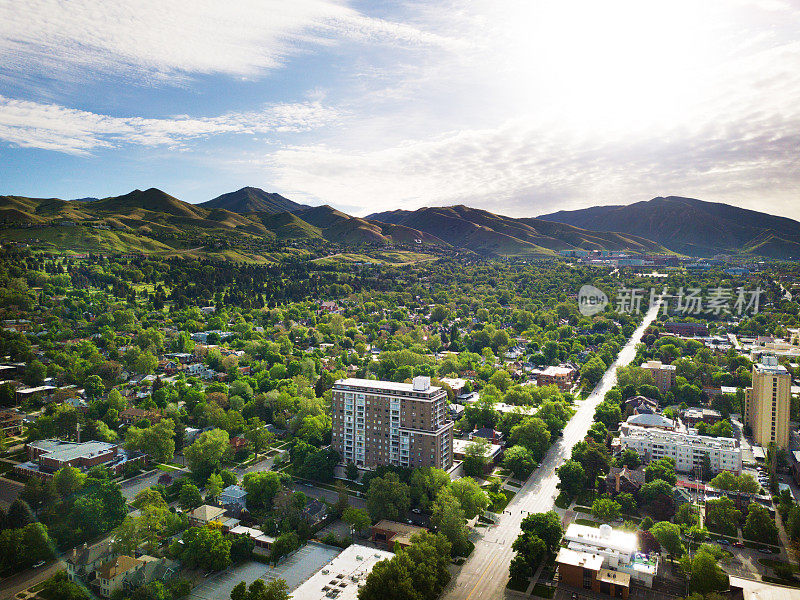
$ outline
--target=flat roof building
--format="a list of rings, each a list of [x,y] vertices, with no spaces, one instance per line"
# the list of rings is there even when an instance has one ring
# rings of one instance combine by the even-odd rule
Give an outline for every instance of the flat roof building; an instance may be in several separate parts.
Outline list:
[[[662,394],[666,394],[675,384],[676,380],[676,367],[673,365],[665,365],[660,361],[653,360],[642,363],[641,368],[650,372],[653,377],[655,385]]]
[[[781,449],[788,449],[790,440],[789,432],[790,410],[791,376],[784,366],[778,364],[777,357],[770,355],[763,355],[760,363],[753,364],[752,377],[752,386],[745,390],[745,399],[744,422],[751,427],[754,444],[767,447],[772,444]]]
[[[631,448],[637,452],[645,463],[667,457],[674,459],[676,471],[690,473],[703,467],[704,456],[708,456],[712,472],[718,472],[726,470],[739,475],[742,469],[741,449],[735,439],[729,438],[694,435],[676,431],[628,426],[615,441],[619,449]]]
[[[430,466],[448,470],[453,465],[453,423],[449,418],[447,394],[443,387],[431,386],[429,377],[418,376],[412,384],[351,378],[335,381],[332,392],[332,447],[340,453],[344,462],[371,469],[381,465],[393,465],[405,467],[419,467]]]
[[[298,587],[290,593],[293,600],[357,600],[358,592],[365,582],[374,565],[381,561],[390,559],[394,557],[393,553],[356,544],[349,546]]]

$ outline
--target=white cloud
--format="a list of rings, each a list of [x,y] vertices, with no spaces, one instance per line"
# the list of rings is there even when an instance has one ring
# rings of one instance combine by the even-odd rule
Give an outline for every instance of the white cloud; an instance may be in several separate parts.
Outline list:
[[[165,118],[116,117],[68,108],[63,106],[10,99],[0,96],[0,139],[22,147],[30,147],[76,154],[87,154],[97,149],[117,147],[127,143],[148,146],[168,145],[178,146],[192,139],[227,134],[249,134],[264,133],[277,134],[306,131],[333,123],[338,117],[337,112],[316,102],[271,105],[260,111],[244,113],[229,113],[214,117],[198,118],[181,115]]]
[[[212,0],[140,0],[134,2],[123,0],[27,0],[0,3],[0,63],[5,77],[13,80],[31,72],[58,78],[78,78],[101,74],[124,74],[137,81],[182,79],[193,74],[223,74],[253,77],[283,64],[288,56],[304,51],[307,45],[330,44],[342,38],[409,44],[448,44],[444,36],[428,33],[409,25],[368,17],[334,0],[237,0],[231,3]]]

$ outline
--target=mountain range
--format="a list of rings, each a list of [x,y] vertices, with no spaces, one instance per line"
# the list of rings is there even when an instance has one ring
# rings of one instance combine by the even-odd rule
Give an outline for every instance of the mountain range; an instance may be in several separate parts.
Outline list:
[[[402,244],[422,249],[436,247],[470,251],[486,256],[551,256],[560,250],[581,248],[709,255],[721,252],[741,252],[777,258],[800,256],[800,222],[725,205],[678,197],[658,198],[625,206],[605,206],[573,211],[562,211],[534,218],[514,218],[462,205],[379,212],[360,219],[327,205],[311,207],[255,187],[246,187],[199,204],[189,204],[158,189],[136,190],[120,196],[69,200],[0,195],[1,238],[31,242],[58,249],[159,252],[178,255],[187,252],[187,245],[202,255],[206,247],[240,248],[238,256],[234,250],[225,250],[229,259],[243,256],[241,248],[251,248],[249,258],[265,259],[260,247],[265,241],[331,243],[343,246]]]
[[[738,254],[743,253],[781,259],[800,258],[800,223],[794,220],[725,204],[708,202],[691,198],[668,196],[626,205],[599,206],[573,211],[561,211],[539,216],[538,219],[605,231],[613,231],[647,238],[679,253],[698,256],[709,256],[720,253]]]

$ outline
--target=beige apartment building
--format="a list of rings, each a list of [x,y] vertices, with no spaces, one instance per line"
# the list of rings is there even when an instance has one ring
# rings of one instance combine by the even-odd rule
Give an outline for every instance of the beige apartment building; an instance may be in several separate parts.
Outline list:
[[[662,395],[669,391],[675,384],[676,380],[676,367],[672,365],[665,365],[660,361],[653,360],[642,363],[641,368],[649,371],[652,375],[656,386]]]
[[[753,364],[752,387],[745,389],[745,422],[751,427],[754,443],[767,448],[773,442],[777,448],[785,449],[789,447],[790,394],[791,378],[786,368],[778,364],[777,356],[763,355],[760,363]]]
[[[344,462],[371,469],[381,465],[393,465],[407,467],[431,466],[447,470],[453,465],[453,422],[449,420],[447,394],[443,387],[431,386],[429,377],[418,376],[411,384],[350,378],[337,381],[332,389],[332,447],[340,453]]]

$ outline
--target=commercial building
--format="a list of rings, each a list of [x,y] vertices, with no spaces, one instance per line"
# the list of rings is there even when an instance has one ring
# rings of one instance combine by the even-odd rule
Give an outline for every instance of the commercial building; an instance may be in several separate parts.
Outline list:
[[[666,394],[675,384],[676,380],[676,367],[673,365],[665,365],[660,361],[653,360],[642,363],[641,367],[651,373],[653,377],[656,386],[662,394]]]
[[[95,466],[102,466],[108,468],[116,474],[121,473],[126,464],[132,463],[143,464],[146,460],[146,455],[136,452],[128,452],[115,444],[97,441],[83,442],[71,442],[54,439],[32,441],[25,446],[29,460],[14,466],[14,472],[24,477],[35,476],[43,479],[47,479],[64,466],[71,466],[83,470],[87,470]]]
[[[411,537],[415,534],[427,531],[425,528],[405,523],[385,519],[380,521],[371,528],[372,536],[372,542],[378,546],[383,546],[388,550],[393,550],[397,543],[402,549],[411,545]]]
[[[783,366],[779,365],[776,357],[771,355],[763,355],[760,363],[753,365],[752,378],[752,387],[745,389],[745,400],[744,421],[751,428],[754,444],[766,447],[772,444],[781,449],[788,449],[789,439],[791,376]]]
[[[419,467],[430,466],[448,470],[453,465],[453,422],[449,419],[447,393],[442,387],[431,386],[429,377],[415,377],[412,384],[349,378],[336,381],[332,391],[332,447],[339,452],[345,463],[354,462],[358,467],[373,468],[382,465],[394,465],[406,467]]]
[[[632,580],[651,589],[658,568],[658,553],[647,554],[639,551],[639,543],[636,533],[614,529],[605,523],[598,528],[573,523],[569,525],[564,536],[566,547],[560,550],[556,560],[559,569],[560,579],[569,585],[581,587],[625,599]]]
[[[354,544],[344,550],[298,587],[291,592],[291,597],[295,600],[356,600],[358,596],[358,591],[365,583],[367,577],[376,563],[394,557],[393,553],[360,545]]]
[[[703,467],[704,457],[708,457],[712,472],[726,470],[739,475],[742,469],[741,449],[735,439],[687,434],[683,432],[628,426],[620,435],[614,444],[619,451],[630,448],[637,452],[645,463],[666,457],[674,459],[676,471],[690,473]]]

